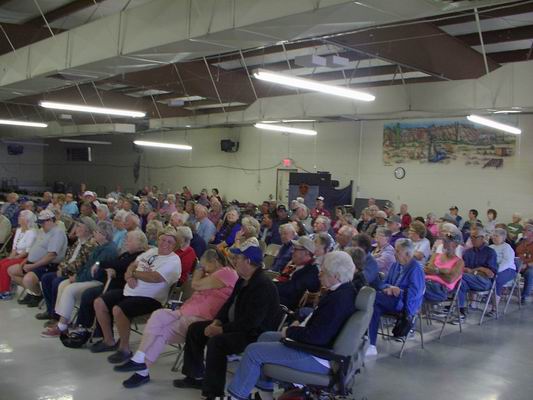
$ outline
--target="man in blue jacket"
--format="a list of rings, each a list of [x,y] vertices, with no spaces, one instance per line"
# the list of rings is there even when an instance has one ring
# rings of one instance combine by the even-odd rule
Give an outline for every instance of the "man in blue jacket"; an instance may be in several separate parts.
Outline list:
[[[369,328],[369,335],[370,345],[367,351],[366,356],[372,356],[377,355],[376,340],[381,316],[385,313],[398,313],[405,311],[409,317],[415,316],[419,310],[422,304],[425,287],[425,275],[422,267],[414,257],[414,243],[409,239],[398,239],[395,244],[395,249],[397,262],[392,265],[385,279],[380,285],[379,291],[376,295],[373,314]]]
[[[278,290],[280,300],[280,304],[282,304],[293,310],[297,308],[300,300],[306,291],[313,292],[318,292],[320,289],[320,282],[318,277],[319,269],[314,260],[315,243],[308,236],[302,236],[297,240],[293,240],[293,250],[291,263],[285,268],[277,279],[276,286]]]
[[[272,264],[271,269],[273,271],[279,272],[283,270],[292,259],[293,245],[292,241],[297,238],[297,234],[293,224],[291,223],[287,223],[280,226],[279,228],[282,244]]]
[[[471,228],[470,237],[473,247],[465,251],[463,255],[463,259],[465,267],[460,290],[458,294],[458,298],[461,322],[466,318],[465,313],[466,299],[468,291],[489,291],[498,270],[497,257],[496,253],[492,248],[488,246],[485,239],[486,233],[484,229],[479,227]]]

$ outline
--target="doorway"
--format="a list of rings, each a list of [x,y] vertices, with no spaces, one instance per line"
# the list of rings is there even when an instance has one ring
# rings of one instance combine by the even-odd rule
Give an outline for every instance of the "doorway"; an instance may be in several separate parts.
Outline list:
[[[278,204],[284,204],[289,207],[288,201],[289,203],[289,180],[290,174],[298,172],[298,169],[277,169],[276,200]]]

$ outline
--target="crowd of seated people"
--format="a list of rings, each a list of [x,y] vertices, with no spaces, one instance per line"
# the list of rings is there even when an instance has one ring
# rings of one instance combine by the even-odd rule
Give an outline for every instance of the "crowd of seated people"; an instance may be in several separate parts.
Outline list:
[[[300,197],[287,206],[268,200],[259,205],[224,202],[217,189],[203,190],[196,196],[186,186],[181,193],[160,193],[156,187],[146,187],[129,196],[118,188],[101,201],[94,192],[55,194],[46,192],[38,203],[25,200],[15,193],[8,194],[0,210],[0,219],[11,240],[9,250],[0,260],[0,299],[13,300],[18,285],[24,290],[17,302],[28,307],[46,306],[35,318],[46,322],[42,338],[78,338],[85,344],[92,335],[96,342],[87,347],[94,353],[111,353],[107,358],[117,372],[133,372],[122,384],[130,389],[150,382],[149,371],[167,344],[184,345],[183,379],[174,380],[174,387],[199,389],[206,398],[225,396],[227,356],[242,353],[242,361],[226,391],[234,398],[247,399],[254,386],[260,388],[263,400],[271,397],[272,383],[260,373],[262,363],[284,364],[303,371],[325,373],[330,367],[326,361],[286,347],[278,339],[286,338],[329,349],[347,318],[355,311],[355,298],[362,286],[371,286],[377,293],[368,333],[370,345],[366,356],[377,355],[379,319],[385,314],[403,314],[412,319],[420,312],[423,302],[442,303],[458,288],[459,322],[467,319],[469,294],[489,290],[495,282],[497,302],[503,294],[504,286],[521,274],[525,281],[520,302],[527,303],[533,287],[533,221],[524,222],[516,212],[508,225],[497,222],[497,211],[489,208],[485,225],[478,218],[479,212],[472,208],[464,220],[454,205],[440,219],[432,212],[425,218],[411,216],[405,203],[396,214],[390,201],[380,210],[372,198],[357,220],[349,210],[338,206],[332,215],[325,207],[325,199],[320,195],[312,209]],[[193,294],[177,309],[165,308],[174,288],[186,285],[190,286]],[[130,325],[140,316],[146,317],[141,343],[135,351],[130,347]],[[290,310],[294,323],[279,330],[281,304]],[[268,274],[264,269],[263,258],[269,247],[277,249]],[[298,318],[308,317],[302,325]]]

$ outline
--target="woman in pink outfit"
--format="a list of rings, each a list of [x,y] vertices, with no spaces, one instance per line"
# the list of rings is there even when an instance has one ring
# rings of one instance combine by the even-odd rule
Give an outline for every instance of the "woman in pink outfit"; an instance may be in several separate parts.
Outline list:
[[[193,294],[178,310],[162,309],[153,312],[144,330],[142,340],[139,348],[132,358],[125,363],[114,367],[115,372],[135,372],[130,378],[123,382],[124,386],[130,388],[137,387],[150,381],[148,367],[155,362],[167,344],[173,344],[184,343],[188,327],[193,322],[214,319],[219,310],[230,296],[238,279],[237,273],[230,267],[225,266],[227,261],[223,254],[217,249],[208,249],[203,255],[200,261],[201,267],[195,270],[192,277],[192,284]]]

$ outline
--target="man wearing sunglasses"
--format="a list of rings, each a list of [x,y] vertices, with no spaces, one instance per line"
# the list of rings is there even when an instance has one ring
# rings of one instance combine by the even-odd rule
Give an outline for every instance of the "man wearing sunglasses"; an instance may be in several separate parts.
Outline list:
[[[461,314],[460,317],[462,321],[467,317],[465,315],[466,299],[468,291],[485,291],[490,290],[493,281],[498,270],[497,257],[496,252],[486,244],[486,231],[481,227],[474,227],[470,232],[470,237],[473,247],[465,251],[463,255],[463,260],[465,265],[462,283],[458,296],[458,300]]]

